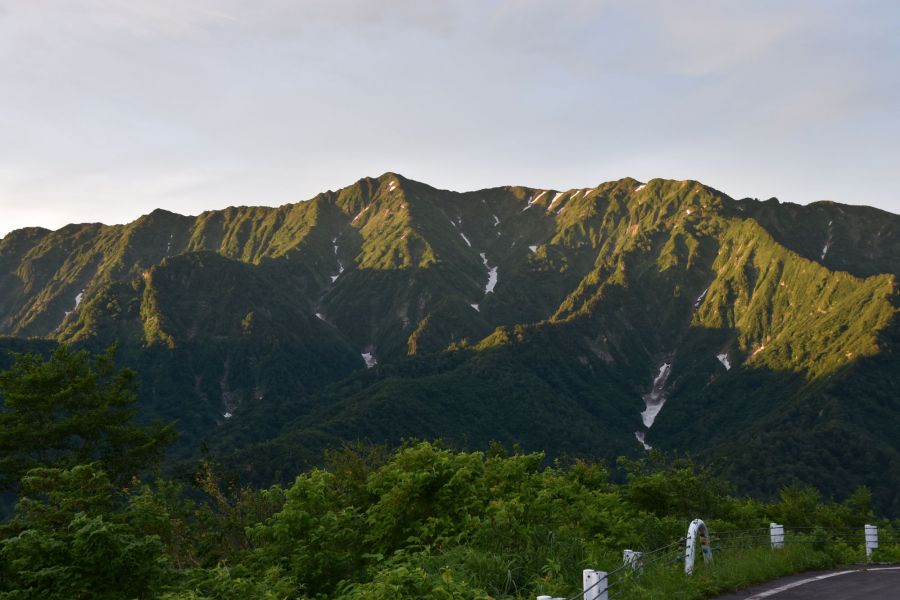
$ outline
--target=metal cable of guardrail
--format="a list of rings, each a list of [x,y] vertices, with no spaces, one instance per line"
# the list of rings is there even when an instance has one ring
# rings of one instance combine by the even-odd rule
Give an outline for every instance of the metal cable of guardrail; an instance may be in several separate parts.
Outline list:
[[[639,564],[639,569],[646,568],[665,560],[671,560],[670,556],[673,552],[677,557],[680,545],[684,543],[687,538],[681,537],[670,543],[652,550],[642,552]]]
[[[643,551],[643,556],[647,556],[655,554],[677,545],[685,541],[685,537],[681,537],[676,540],[668,544],[649,551]]]
[[[760,527],[758,528],[743,529],[733,530],[720,530],[718,531],[710,530],[710,535],[717,535],[739,533],[744,533],[760,531],[764,531],[768,532],[770,529],[770,527]]]
[[[728,541],[750,539],[769,539],[769,534],[764,535],[748,536],[717,536],[713,533],[714,538],[716,539]]]
[[[770,547],[771,543],[768,541],[760,541],[753,543],[746,543],[730,545],[713,545],[712,548],[715,551],[719,551],[735,549],[747,549],[763,547]]]
[[[892,526],[880,527],[868,524],[861,527],[786,526],[774,523],[767,527],[711,531],[707,529],[705,523],[695,518],[688,530],[688,535],[654,549],[642,551],[625,550],[623,554],[623,565],[609,572],[584,570],[584,590],[566,599],[552,599],[548,596],[538,597],[550,600],[612,600],[624,597],[630,588],[627,583],[641,577],[645,569],[661,564],[668,565],[684,561],[686,576],[692,575],[695,558],[701,556],[707,563],[712,563],[713,552],[756,549],[769,547],[774,551],[796,544],[845,544],[852,548],[862,546],[866,549],[866,563],[872,559],[873,551],[878,549],[880,544],[900,544],[900,529]],[[680,545],[686,542],[682,556]],[[615,595],[608,593],[615,587]]]
[[[612,571],[606,573],[593,584],[585,588],[577,594],[567,599],[568,600],[577,600],[584,597],[588,592],[593,590],[600,586],[604,581],[607,582],[606,589],[612,588],[614,584],[610,583],[609,580],[611,576],[620,572],[627,568],[629,565],[623,565]]]

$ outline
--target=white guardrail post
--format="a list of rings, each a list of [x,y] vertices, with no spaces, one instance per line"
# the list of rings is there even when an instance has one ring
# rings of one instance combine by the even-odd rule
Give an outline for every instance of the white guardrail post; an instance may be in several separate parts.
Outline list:
[[[878,548],[878,529],[876,525],[865,524],[864,528],[865,532],[865,541],[866,557],[867,561],[871,559],[873,550]]]
[[[584,600],[608,600],[608,585],[607,572],[601,571],[596,571],[586,568],[583,572],[583,588],[584,592],[583,596]]]
[[[623,564],[636,573],[641,573],[643,569],[643,552],[635,551],[629,549],[623,550]]]
[[[700,519],[695,519],[690,523],[686,540],[684,563],[685,575],[692,575],[699,542],[703,557],[706,563],[712,562],[713,559],[709,533],[705,523]]]
[[[770,537],[772,549],[784,549],[784,526],[776,523],[770,523]]]
[[[585,569],[583,572],[583,594],[582,596],[584,600],[609,600],[608,595],[608,583],[607,572]],[[565,598],[557,598],[547,595],[539,595],[535,600],[565,600]]]

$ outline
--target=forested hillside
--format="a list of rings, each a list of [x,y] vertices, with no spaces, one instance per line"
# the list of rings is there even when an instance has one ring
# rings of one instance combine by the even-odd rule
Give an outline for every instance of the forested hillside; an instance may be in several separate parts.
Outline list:
[[[176,420],[182,433],[170,460],[191,462],[204,448],[259,484],[288,479],[322,460],[323,450],[356,439],[393,445],[408,437],[441,438],[458,447],[483,450],[493,440],[532,451],[606,459],[641,455],[648,447],[693,455],[734,479],[742,491],[771,495],[788,482],[804,481],[842,498],[858,485],[870,486],[879,510],[900,512],[900,416],[896,277],[900,274],[900,217],[878,210],[823,202],[806,206],[731,197],[694,181],[624,179],[590,188],[563,191],[509,187],[456,194],[389,173],[279,208],[239,207],[188,217],[157,210],[127,225],[73,224],[57,231],[18,229],[0,240],[0,341],[2,349],[45,351],[60,342],[98,351],[116,343],[119,363],[137,369],[142,419]]]
[[[302,472],[287,486],[252,487],[222,473],[222,465],[205,459],[183,478],[162,477],[156,468],[175,431],[171,424],[140,425],[132,419],[136,393],[134,371],[115,369],[111,352],[94,355],[60,346],[47,357],[21,354],[10,369],[0,372],[0,390],[6,401],[0,416],[0,490],[18,497],[14,512],[0,522],[0,598],[31,600],[69,600],[75,598],[191,600],[291,600],[318,599],[413,600],[429,596],[457,600],[526,599],[543,593],[566,597],[578,590],[583,568],[607,569],[618,597],[637,600],[679,597],[694,600],[788,573],[857,561],[863,554],[863,524],[877,522],[882,534],[872,560],[896,560],[900,554],[894,523],[873,514],[869,489],[859,487],[842,503],[824,501],[812,487],[785,487],[773,503],[733,495],[725,482],[686,460],[667,460],[657,451],[639,460],[622,459],[608,466],[576,458],[548,462],[545,454],[510,451],[495,442],[484,452],[459,452],[429,442],[407,443],[395,450],[353,443],[324,453],[323,467]],[[686,524],[699,515],[711,529],[716,561],[697,565],[692,577],[685,576],[681,558]],[[634,571],[619,568],[623,547],[646,550],[644,568]],[[769,548],[768,524],[771,520],[788,525],[789,537],[780,551]]]

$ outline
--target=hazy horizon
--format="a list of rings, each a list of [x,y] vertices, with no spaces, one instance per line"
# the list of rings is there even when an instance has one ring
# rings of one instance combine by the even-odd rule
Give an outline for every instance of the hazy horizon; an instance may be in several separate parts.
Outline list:
[[[71,222],[126,223],[158,207],[187,215],[234,205],[282,205],[389,171],[441,188],[463,191],[508,185],[569,189],[626,177],[698,180],[736,198],[753,197],[805,204],[820,200],[867,205],[900,214],[900,69],[899,4],[882,0],[719,3],[714,2],[490,0],[484,3],[340,0],[266,0],[250,4],[236,0],[161,1],[150,4],[116,0],[74,0],[62,6],[23,0],[0,0],[0,134],[7,143],[0,150],[0,236],[26,225],[55,229]]]

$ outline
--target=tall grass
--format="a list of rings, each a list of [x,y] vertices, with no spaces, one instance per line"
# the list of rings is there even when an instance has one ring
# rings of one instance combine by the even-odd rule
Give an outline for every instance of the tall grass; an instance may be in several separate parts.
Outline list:
[[[834,569],[842,565],[860,564],[866,559],[862,544],[850,544],[842,540],[816,541],[815,536],[805,536],[779,550],[774,550],[766,546],[724,549],[714,553],[714,560],[708,564],[699,561],[692,576],[685,575],[682,555],[671,555],[646,567],[642,572],[626,571],[612,575],[609,580],[609,597],[613,600],[703,600],[725,593],[737,591],[773,579],[802,572]],[[889,537],[872,556],[872,563],[900,561],[900,544]],[[569,596],[578,592],[571,590]]]

